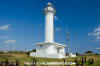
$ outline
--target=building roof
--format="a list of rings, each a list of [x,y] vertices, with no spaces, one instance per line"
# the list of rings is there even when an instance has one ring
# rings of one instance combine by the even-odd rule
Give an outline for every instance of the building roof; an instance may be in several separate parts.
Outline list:
[[[66,46],[66,45],[58,43],[52,42],[53,43],[49,42],[51,43],[47,42],[49,43],[41,42],[43,43],[38,43],[34,45],[40,45],[51,44],[61,46]]]

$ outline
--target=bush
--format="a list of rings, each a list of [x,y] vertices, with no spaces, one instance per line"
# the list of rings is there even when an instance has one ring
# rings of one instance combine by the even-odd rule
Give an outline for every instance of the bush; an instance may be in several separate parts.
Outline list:
[[[0,51],[0,54],[4,54],[4,52],[2,51]]]
[[[36,49],[32,49],[34,50],[31,50],[31,52],[36,52]]]
[[[76,56],[80,55],[78,54],[80,53],[76,52]]]
[[[84,53],[86,54],[90,54],[94,53],[90,50],[89,50]]]

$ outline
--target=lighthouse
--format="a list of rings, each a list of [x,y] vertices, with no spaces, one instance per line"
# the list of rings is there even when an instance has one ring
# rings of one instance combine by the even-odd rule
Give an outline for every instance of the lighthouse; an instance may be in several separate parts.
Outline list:
[[[45,33],[44,42],[34,44],[35,47],[36,45],[36,52],[32,52],[31,51],[30,56],[38,57],[51,58],[65,58],[65,47],[64,49],[65,45],[63,44],[62,44],[54,42],[54,29],[53,31],[54,27],[53,18],[56,12],[52,4],[51,3],[47,3],[46,8],[43,9],[43,13],[45,17]]]
[[[52,36],[54,35],[53,32],[53,25],[54,27],[53,22],[53,16],[54,16],[56,12],[53,7],[51,3],[48,3],[46,8],[44,8],[43,13],[45,16],[45,43],[49,42],[51,43],[55,42],[53,40],[54,37]]]

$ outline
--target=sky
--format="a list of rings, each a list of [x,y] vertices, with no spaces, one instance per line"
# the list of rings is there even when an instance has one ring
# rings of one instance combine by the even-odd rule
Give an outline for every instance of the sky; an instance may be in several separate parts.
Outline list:
[[[44,42],[44,29],[45,17],[42,12],[48,2],[51,2],[56,11],[56,13],[54,17],[54,41],[65,45],[67,44],[66,39],[66,33],[68,30],[69,34],[69,44],[70,52],[75,53],[77,52],[82,53],[87,52],[85,51],[90,50],[94,52],[95,53],[100,53],[100,0],[0,0],[0,50],[21,50],[28,51],[34,49],[35,49],[35,44],[37,43]],[[66,51],[67,50],[66,48],[68,47],[65,47]]]

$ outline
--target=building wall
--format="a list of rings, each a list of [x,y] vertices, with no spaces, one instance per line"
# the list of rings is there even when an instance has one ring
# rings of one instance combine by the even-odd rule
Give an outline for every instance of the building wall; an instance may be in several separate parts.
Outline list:
[[[61,46],[53,44],[40,44],[42,45],[37,45],[36,48],[36,53],[34,52],[30,53],[30,56],[40,57],[51,58],[65,58],[65,50],[63,46]]]
[[[42,46],[40,45],[36,46],[36,52],[40,54],[43,54],[41,53],[46,54],[57,54],[57,49],[53,47],[56,45],[48,44],[43,45]]]
[[[63,46],[59,51],[58,57],[61,58],[65,57],[65,48]]]
[[[37,53],[33,52],[31,54],[30,52],[30,56],[38,57],[47,58],[59,58],[58,55],[59,54],[41,54],[41,55]]]

